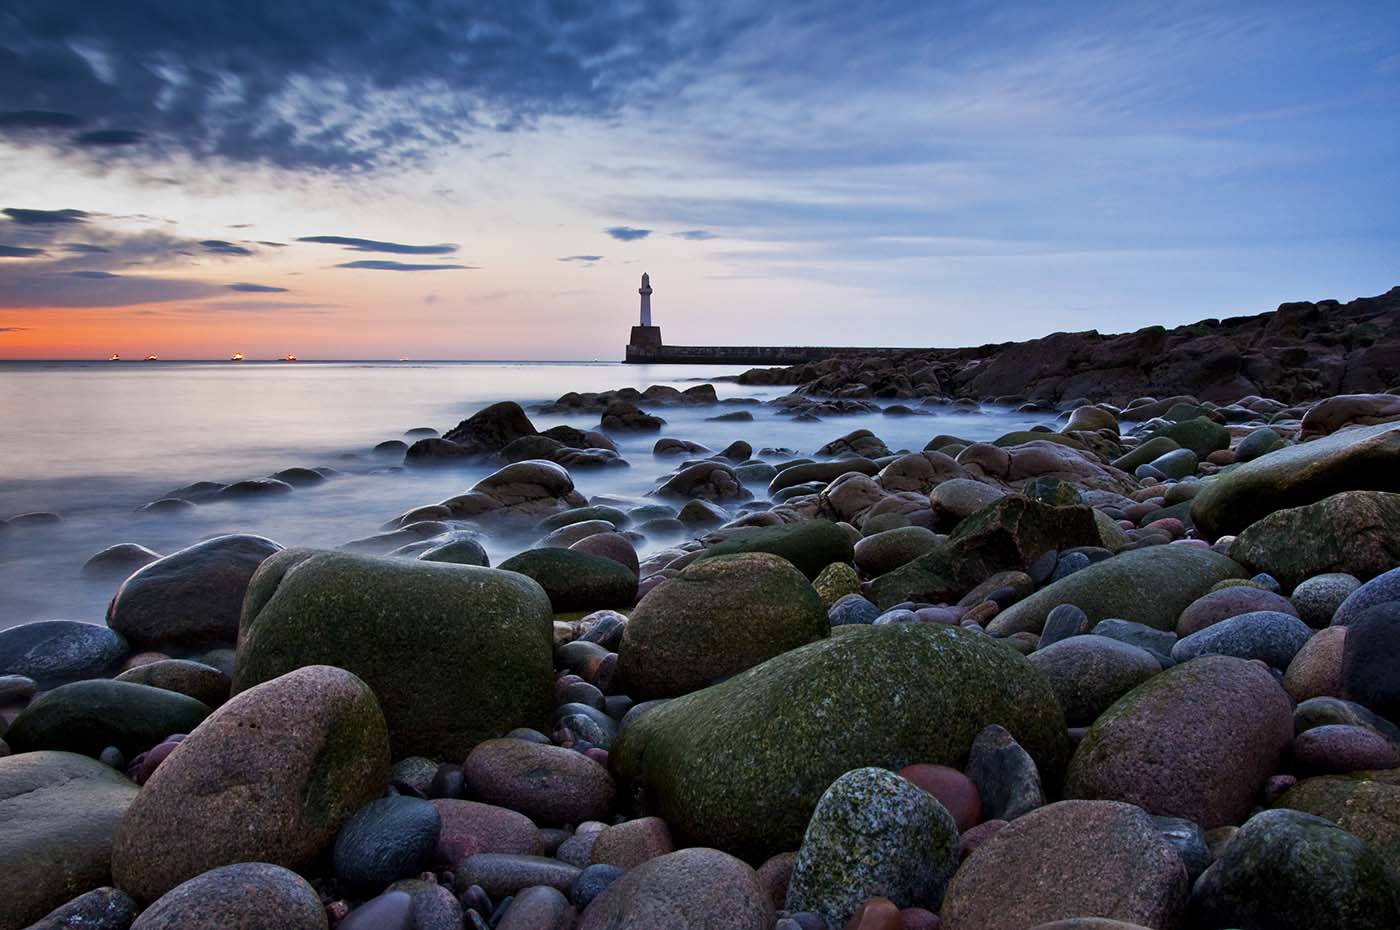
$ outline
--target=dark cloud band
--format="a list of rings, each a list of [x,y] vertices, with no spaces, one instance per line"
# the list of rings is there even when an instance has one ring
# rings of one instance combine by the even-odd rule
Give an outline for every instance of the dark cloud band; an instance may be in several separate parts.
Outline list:
[[[443,255],[455,253],[460,246],[450,243],[427,245],[411,245],[386,241],[330,235],[299,237],[296,242],[340,245],[351,251],[419,255]]]

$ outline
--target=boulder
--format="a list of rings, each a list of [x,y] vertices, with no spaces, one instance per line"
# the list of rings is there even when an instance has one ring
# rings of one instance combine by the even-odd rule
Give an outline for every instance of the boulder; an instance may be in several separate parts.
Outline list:
[[[1281,672],[1285,670],[1312,635],[1312,629],[1290,613],[1264,610],[1242,614],[1222,621],[1181,639],[1172,648],[1172,660],[1178,664],[1202,655],[1227,655],[1262,661]]]
[[[1344,573],[1366,581],[1400,564],[1400,494],[1374,491],[1348,491],[1299,507],[1279,510],[1248,526],[1229,549],[1230,557],[1254,573],[1264,572],[1274,576],[1287,591],[1317,574]]]
[[[162,659],[131,668],[117,676],[117,681],[146,685],[178,693],[196,700],[214,709],[228,699],[231,687],[231,677],[222,671],[200,662],[180,659]]]
[[[634,404],[623,400],[614,400],[603,410],[600,423],[601,429],[611,432],[658,432],[667,421],[663,418],[647,414]]]
[[[939,515],[941,523],[954,525],[1009,493],[1002,488],[969,478],[955,478],[941,483],[930,492],[930,504],[935,513]]]
[[[977,557],[990,567],[1023,569],[1046,552],[1084,546],[1099,546],[1101,539],[1092,509],[1084,505],[1051,506],[1015,493],[1001,498],[961,521],[948,538],[949,544],[964,554]]]
[[[1164,436],[1174,441],[1182,448],[1192,451],[1197,457],[1204,459],[1212,452],[1230,448],[1230,433],[1221,425],[1208,417],[1200,416],[1169,424],[1154,431],[1153,436]]]
[[[190,732],[207,717],[211,709],[199,701],[179,693],[145,685],[102,679],[65,684],[36,698],[17,716],[4,736],[16,753],[45,749],[78,753],[96,757],[108,746],[116,746],[128,759],[158,744],[171,734]]]
[[[552,611],[559,613],[631,606],[637,598],[637,573],[613,560],[573,549],[539,548],[521,553],[501,563],[500,570],[520,573],[536,581],[548,595]]]
[[[874,766],[897,769],[915,762],[960,766],[977,735],[987,724],[1003,724],[1037,761],[1051,783],[1057,783],[1067,748],[1062,714],[1050,688],[1023,658],[983,635],[932,623],[851,627],[850,632],[787,652],[715,686],[663,703],[624,727],[609,759],[619,776],[640,788],[647,809],[665,819],[679,840],[707,844],[757,857],[798,847],[817,800],[836,778],[855,767]]]
[[[1263,812],[1247,821],[1193,888],[1189,917],[1192,927],[1208,930],[1242,927],[1275,930],[1313,930],[1322,926],[1350,930],[1381,930],[1400,926],[1400,878],[1373,848],[1328,820],[1294,810],[1278,809]]]
[[[795,566],[809,579],[813,579],[828,565],[834,562],[850,562],[853,557],[853,545],[849,534],[839,526],[824,520],[807,520],[783,525],[762,528],[736,535],[705,550],[700,560],[743,553],[767,553],[781,557]]]
[[[1247,585],[1235,585],[1213,590],[1194,601],[1182,612],[1175,626],[1176,634],[1181,637],[1187,637],[1221,621],[1252,612],[1265,611],[1277,612],[1297,616],[1298,612],[1289,600],[1276,593]]]
[[[548,596],[536,582],[520,574],[493,569],[302,549],[287,551],[266,563],[249,588],[233,677],[235,694],[304,665],[329,664],[354,672],[373,689],[385,713],[395,756],[424,755],[434,758],[463,758],[478,741],[521,727],[544,727],[553,702],[552,617]]]
[[[28,930],[127,930],[138,912],[138,904],[126,893],[112,887],[101,887],[82,894],[51,912],[28,928]]]
[[[239,613],[249,581],[263,561],[283,548],[267,538],[249,535],[227,535],[201,542],[145,565],[123,581],[108,609],[107,624],[138,649],[232,643],[238,635]]]
[[[743,486],[732,466],[724,462],[708,460],[685,466],[652,493],[655,497],[677,499],[694,499],[712,502],[744,501],[752,499],[753,493]]]
[[[1296,701],[1303,701],[1320,696],[1339,696],[1342,691],[1342,665],[1345,639],[1349,627],[1326,627],[1313,635],[1288,665],[1283,680],[1284,687]]]
[[[1315,576],[1296,586],[1289,598],[1301,619],[1315,627],[1327,627],[1338,609],[1348,596],[1361,586],[1360,580],[1351,575],[1334,573]]]
[[[1212,551],[1192,546],[1170,545],[1128,551],[1093,564],[1051,584],[998,614],[988,625],[988,631],[1001,636],[1024,631],[1039,633],[1049,612],[1061,604],[1072,604],[1082,609],[1093,623],[1108,618],[1132,620],[1161,630],[1173,630],[1182,611],[1221,580],[1245,577],[1245,572],[1237,563]],[[1153,597],[1142,597],[1149,590]]]
[[[1046,678],[1064,711],[1067,724],[1072,727],[1089,726],[1120,697],[1161,671],[1161,664],[1152,654],[1141,648],[1103,636],[1078,635],[1057,641],[1034,652],[1028,657],[1029,663]]]
[[[1400,601],[1400,566],[1363,584],[1346,597],[1337,608],[1331,619],[1331,625],[1345,626],[1370,608],[1392,601]]]
[[[440,502],[453,518],[518,524],[536,522],[542,517],[585,505],[587,500],[576,490],[567,469],[552,462],[541,460],[527,460],[507,465],[478,482],[469,492]]]
[[[42,688],[50,688],[64,683],[106,675],[116,669],[126,657],[129,651],[126,641],[120,634],[105,626],[70,620],[51,620],[23,623],[0,631],[0,675],[21,675],[32,679]]]
[[[125,577],[135,570],[160,558],[160,554],[144,546],[132,543],[120,543],[108,547],[95,554],[84,563],[82,570],[84,576],[90,578],[104,578]]]
[[[880,470],[880,466],[868,458],[848,458],[835,461],[805,463],[782,468],[769,484],[768,493],[770,497],[787,488],[812,482],[828,483],[845,474],[853,472],[868,476],[875,476]]]
[[[301,876],[283,867],[261,862],[240,862],[216,868],[187,880],[163,895],[141,914],[132,926],[132,930],[327,930],[327,914],[315,890]]]
[[[1292,702],[1275,678],[1260,664],[1228,656],[1204,656],[1165,671],[1129,692],[1099,717],[1084,736],[1071,761],[1065,783],[1065,797],[1128,801],[1153,814],[1191,819],[1207,829],[1243,822],[1265,779],[1274,773],[1293,737]]]
[[[523,813],[540,824],[575,824],[608,817],[616,789],[612,778],[606,769],[593,759],[570,749],[518,739],[489,739],[478,744],[467,757],[463,767],[464,778],[472,795],[484,801]]]
[[[78,895],[111,882],[110,864],[113,835],[123,814],[137,795],[137,787],[120,773],[91,758],[66,752],[35,751],[0,758],[0,862],[0,930],[21,930]]]
[[[1276,803],[1278,807],[1296,810],[1327,819],[1362,840],[1400,875],[1400,769],[1385,771],[1357,772],[1344,775],[1329,775],[1303,779],[1281,796]]]
[[[403,795],[393,795],[371,801],[354,814],[341,828],[335,839],[333,850],[333,867],[336,878],[347,887],[362,892],[377,892],[396,880],[415,876],[428,866],[438,843],[442,822],[438,809],[425,799]]]
[[[944,930],[1021,930],[1048,922],[1089,914],[1163,930],[1175,927],[1188,897],[1188,874],[1182,860],[1151,819],[1137,806],[1111,801],[1067,800],[1039,808],[1013,821],[981,845],[954,875],[939,913]]]
[[[506,401],[490,405],[463,421],[443,435],[443,439],[460,445],[467,455],[480,456],[498,452],[514,441],[523,437],[534,436],[538,432],[523,410],[517,403]]]
[[[865,537],[855,544],[853,555],[856,566],[868,574],[877,576],[896,569],[929,551],[938,542],[938,536],[923,526],[906,526],[887,530]]]
[[[752,552],[697,561],[671,580],[649,592],[632,612],[620,645],[618,669],[631,696],[640,698],[676,696],[698,690],[785,652],[829,635],[830,627],[820,596],[806,578],[786,560],[766,553]]]
[[[579,930],[735,930],[770,930],[774,921],[774,909],[754,870],[743,862],[716,849],[688,848],[652,859],[626,872],[592,900],[583,915]]]
[[[1342,649],[1341,683],[1343,697],[1362,704],[1383,717],[1393,721],[1400,720],[1400,650],[1400,600],[1369,608],[1350,619]]]
[[[1346,426],[1386,423],[1400,420],[1400,397],[1393,394],[1344,394],[1325,398],[1308,409],[1301,419],[1301,434],[1304,439],[1331,434]]]
[[[122,819],[113,847],[112,872],[117,885],[143,901],[152,901],[183,882],[214,868],[239,862],[260,861],[297,870],[307,867],[331,842],[345,819],[381,792],[389,770],[388,736],[383,716],[368,686],[349,672],[325,666],[301,668],[235,696],[181,742],[152,775]]]
[[[929,793],[897,775],[880,768],[857,768],[839,777],[819,799],[805,833],[791,875],[786,900],[787,910],[814,912],[831,927],[843,927],[867,899],[878,896],[888,898],[898,906],[937,909],[958,862],[958,827],[950,813]]]
[[[1005,727],[993,723],[978,733],[969,752],[965,774],[976,788],[984,821],[1010,821],[1044,805],[1045,797],[1036,763]]]
[[[817,450],[816,456],[822,458],[839,458],[860,457],[874,459],[892,455],[891,451],[880,438],[867,429],[858,429],[824,445]]]
[[[1276,510],[1303,506],[1349,490],[1400,491],[1400,428],[1391,423],[1345,430],[1317,440],[1282,449],[1238,466],[1204,483],[1201,491],[1192,499],[1191,514],[1194,524],[1205,538],[1214,539],[1224,534],[1237,533]]]

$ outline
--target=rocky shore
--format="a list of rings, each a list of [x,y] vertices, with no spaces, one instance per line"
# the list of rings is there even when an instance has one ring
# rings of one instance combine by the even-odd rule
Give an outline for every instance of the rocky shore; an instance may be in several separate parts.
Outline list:
[[[0,928],[347,930],[1343,930],[1400,927],[1400,388],[1396,292],[1346,305],[1287,305],[1270,316],[1113,337],[1061,336],[1009,348],[916,354],[888,364],[848,358],[740,378],[799,386],[773,406],[804,423],[870,410],[909,417],[990,400],[1043,412],[1044,425],[986,440],[932,434],[922,449],[890,449],[875,431],[812,428],[812,448],[707,448],[667,430],[667,411],[684,405],[742,424],[758,402],[719,398],[712,386],[566,395],[544,409],[582,424],[539,431],[520,405],[496,403],[441,433],[382,444],[411,469],[489,463],[496,470],[463,492],[389,518],[380,533],[329,550],[286,548],[262,536],[222,535],[166,556],[128,544],[98,554],[90,570],[114,583],[105,625],[52,619],[0,630]],[[573,481],[579,469],[623,467],[616,437],[656,434],[647,497],[583,496]],[[221,485],[169,494],[171,511],[229,491]],[[485,538],[518,540],[511,557],[489,566]],[[328,476],[286,472],[276,494]]]

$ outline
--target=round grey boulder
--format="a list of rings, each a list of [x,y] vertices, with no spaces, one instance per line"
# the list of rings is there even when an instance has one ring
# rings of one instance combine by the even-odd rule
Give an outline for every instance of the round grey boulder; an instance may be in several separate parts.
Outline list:
[[[70,620],[48,620],[25,623],[0,631],[0,675],[21,675],[35,680],[41,688],[50,688],[69,682],[105,676],[119,666],[129,653],[127,642],[122,636],[106,626]]]

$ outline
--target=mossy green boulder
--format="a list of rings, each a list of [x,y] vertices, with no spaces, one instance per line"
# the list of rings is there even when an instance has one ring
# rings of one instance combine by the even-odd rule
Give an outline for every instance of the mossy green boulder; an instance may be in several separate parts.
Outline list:
[[[1124,552],[1091,565],[1053,583],[995,616],[988,626],[989,632],[1003,636],[1019,632],[1040,633],[1049,612],[1056,606],[1069,603],[1083,610],[1093,624],[1103,619],[1125,619],[1163,630],[1173,630],[1182,611],[1221,580],[1246,577],[1245,569],[1227,557],[1199,546],[1163,545]]]
[[[1314,930],[1325,927],[1340,930],[1391,930],[1400,925],[1400,879],[1375,850],[1331,821],[1295,810],[1273,809],[1254,816],[1239,831],[1193,888],[1188,914],[1188,925],[1199,930],[1225,930],[1229,928],[1267,928],[1271,930]]]
[[[824,608],[828,609],[843,596],[860,593],[860,577],[850,564],[843,562],[835,562],[823,569],[812,583],[820,598]]]
[[[636,599],[638,579],[635,573],[615,560],[577,550],[562,548],[539,548],[525,551],[501,563],[499,568],[504,571],[517,572],[535,580],[545,591],[555,612],[560,613],[632,606]]]
[[[1338,493],[1355,490],[1400,491],[1400,425],[1391,423],[1343,430],[1320,439],[1283,448],[1234,467],[1202,483],[1202,490],[1192,499],[1191,514],[1196,526],[1207,539],[1239,532],[1276,510],[1307,505]]]
[[[618,671],[632,697],[669,697],[689,693],[830,634],[827,612],[812,584],[785,559],[766,553],[745,553],[695,562],[677,576],[650,591],[632,611],[619,650]]]
[[[1226,428],[1213,420],[1203,416],[1180,420],[1153,432],[1153,438],[1164,436],[1174,441],[1182,448],[1190,450],[1203,460],[1212,452],[1229,448],[1230,444],[1230,434]]]
[[[1343,572],[1366,582],[1400,564],[1400,494],[1375,491],[1352,491],[1336,494],[1312,504],[1277,511],[1245,528],[1231,547],[1228,555],[1253,573],[1270,573],[1287,591],[1313,576]]]
[[[985,635],[930,624],[855,627],[849,633],[792,650],[717,685],[664,703],[623,728],[610,756],[614,771],[639,792],[645,809],[664,818],[684,843],[719,847],[753,859],[798,848],[818,799],[837,778],[852,769],[870,766],[897,769],[916,762],[963,766],[976,734],[991,723],[1004,726],[1037,762],[1047,785],[1058,786],[1068,749],[1064,717],[1051,689],[1023,658]]]
[[[1293,809],[1326,818],[1364,841],[1400,875],[1400,769],[1377,771],[1364,771],[1304,779],[1279,798],[1275,806]]]
[[[266,561],[252,580],[244,607],[234,671],[234,694],[303,666],[323,664],[350,670],[370,685],[383,708],[395,757],[422,755],[441,760],[461,760],[476,743],[520,727],[546,728],[553,704],[552,615],[548,596],[536,582],[518,573],[486,568],[304,549],[285,551]]]
[[[116,680],[96,679],[63,685],[38,697],[16,718],[4,737],[17,754],[33,750],[57,750],[97,757],[107,746],[116,746],[129,758],[154,746],[170,734],[190,732],[210,714],[210,708],[199,700],[162,688]]]
[[[59,751],[36,751],[0,758],[0,930],[21,930],[78,895],[111,883],[110,865],[113,836],[122,817],[138,793],[138,787],[114,769],[86,756]]]
[[[701,560],[719,556],[753,552],[769,553],[783,558],[795,565],[808,579],[814,579],[827,566],[834,562],[851,562],[853,558],[853,542],[848,532],[827,520],[810,520],[759,529],[743,533],[707,549]]]

